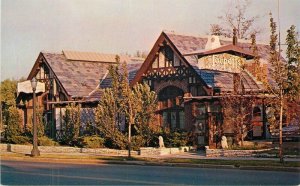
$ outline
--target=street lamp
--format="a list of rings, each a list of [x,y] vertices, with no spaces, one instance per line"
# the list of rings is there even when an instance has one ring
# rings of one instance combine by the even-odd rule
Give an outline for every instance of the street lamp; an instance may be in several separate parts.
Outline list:
[[[31,155],[34,156],[39,156],[40,154],[37,143],[37,132],[36,115],[36,102],[35,104],[36,98],[36,93],[37,81],[35,77],[31,80],[31,85],[33,92],[33,148],[31,152]]]

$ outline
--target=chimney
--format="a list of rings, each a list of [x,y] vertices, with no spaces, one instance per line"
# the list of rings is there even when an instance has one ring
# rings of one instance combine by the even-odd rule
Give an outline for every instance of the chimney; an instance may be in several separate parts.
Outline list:
[[[237,45],[237,40],[236,31],[237,31],[234,27],[233,32],[233,45]]]

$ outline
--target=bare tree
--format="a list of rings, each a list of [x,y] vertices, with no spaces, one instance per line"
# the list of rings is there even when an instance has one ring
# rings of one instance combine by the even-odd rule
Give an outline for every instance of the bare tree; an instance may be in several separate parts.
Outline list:
[[[239,0],[233,8],[233,10],[230,6],[227,11],[223,15],[218,17],[218,18],[220,22],[219,24],[211,24],[210,33],[214,35],[222,35],[226,37],[232,37],[232,30],[235,29],[237,30],[237,37],[240,39],[249,39],[252,33],[253,34],[257,34],[261,32],[261,29],[259,29],[255,27],[255,22],[261,17],[257,15],[253,16],[247,16],[247,12],[250,5],[251,4],[249,0]]]

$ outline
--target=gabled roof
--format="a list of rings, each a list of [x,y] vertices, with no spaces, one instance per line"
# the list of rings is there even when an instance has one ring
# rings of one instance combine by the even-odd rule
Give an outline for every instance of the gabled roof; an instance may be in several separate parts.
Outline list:
[[[128,73],[128,77],[129,83],[131,82],[136,75],[137,71],[139,70],[143,63],[137,63],[133,64],[127,64]],[[102,89],[111,87],[111,84],[112,80],[110,75],[107,75],[100,83],[100,88],[102,88]]]
[[[183,54],[186,55],[192,55],[205,56],[214,54],[225,53],[225,52],[230,53],[235,55],[238,54],[241,56],[242,56],[247,59],[252,59],[254,58],[253,54],[246,50],[242,49],[242,48],[232,44],[228,45],[225,45],[218,48],[217,48],[210,50],[199,52],[194,52],[190,54]]]
[[[103,90],[106,88],[110,88],[112,84],[112,79],[110,75],[108,74],[106,74],[100,82],[99,86],[91,92],[89,96],[84,100],[89,101],[99,101],[103,93]],[[142,64],[141,62],[139,63],[136,62],[134,63],[127,64],[128,73],[128,77],[129,83],[131,82],[136,75],[136,73],[141,66]]]
[[[233,91],[233,73],[199,69],[198,64],[198,55],[207,55],[215,53],[221,53],[226,51],[230,51],[238,53],[244,55],[249,58],[252,58],[253,56],[250,49],[251,44],[242,42],[236,46],[230,44],[233,42],[226,39],[220,39],[221,47],[211,50],[205,51],[205,46],[208,40],[208,37],[192,36],[178,34],[166,32],[162,32],[144,63],[141,68],[137,73],[137,75],[132,82],[133,83],[138,82],[143,74],[149,67],[152,59],[155,55],[157,48],[161,42],[166,41],[181,57],[196,73],[204,82],[207,87],[212,88],[216,87],[220,88],[224,91]],[[260,82],[256,81],[248,72],[242,72],[242,79],[245,83],[244,88],[248,91],[259,91],[263,88]],[[260,54],[263,59],[267,58],[267,52]],[[263,48],[266,46],[260,45],[258,46]]]
[[[53,53],[45,52],[41,52],[34,67],[29,75],[28,79],[30,79],[37,73],[36,69],[38,65],[37,64],[43,61],[47,64],[52,71],[58,82],[65,91],[69,97],[85,97],[90,96],[91,92],[94,91],[99,84],[99,82],[107,73],[107,68],[112,64],[117,64],[111,60],[112,56],[117,56],[113,54],[106,55],[108,54],[91,53],[73,52]],[[141,61],[143,60],[134,58],[131,62],[131,58],[127,56],[120,56],[120,59],[129,63],[134,62]],[[90,54],[97,54],[98,57],[93,56]],[[108,61],[98,61],[106,59]],[[101,55],[103,58],[99,59]]]

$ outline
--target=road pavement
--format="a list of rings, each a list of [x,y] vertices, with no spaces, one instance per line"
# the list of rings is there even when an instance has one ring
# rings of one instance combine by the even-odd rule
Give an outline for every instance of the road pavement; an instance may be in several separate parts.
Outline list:
[[[1,160],[1,184],[6,185],[165,185],[207,185],[211,184],[216,185],[240,185],[244,184],[251,185],[296,185],[300,184],[300,180],[299,173],[295,172],[265,171],[251,170],[227,169],[197,168],[179,167],[150,166],[128,165],[116,165],[99,163],[95,165],[74,164],[52,163],[17,161],[13,161]]]

